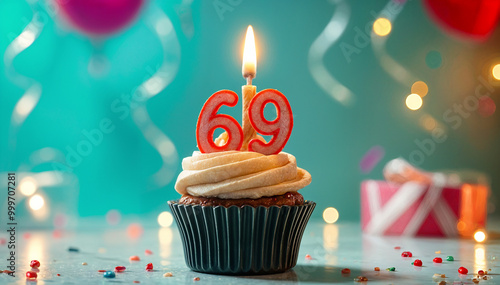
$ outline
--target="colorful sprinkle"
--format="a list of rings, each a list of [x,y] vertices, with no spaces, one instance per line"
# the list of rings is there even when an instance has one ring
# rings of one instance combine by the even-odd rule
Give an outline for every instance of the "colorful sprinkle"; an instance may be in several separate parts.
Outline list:
[[[404,257],[412,257],[412,253],[408,251],[405,251],[401,253],[401,256]]]
[[[193,277],[193,281],[200,281],[200,278],[199,277],[195,277],[194,279]]]
[[[379,267],[375,267],[374,270],[375,271],[380,271],[380,268]]]
[[[62,276],[59,274],[57,274],[57,276]]]
[[[133,281],[133,283],[140,283],[140,281]]]
[[[435,251],[435,254],[441,254],[441,251]]]
[[[446,285],[447,284],[446,281],[441,281],[437,284],[440,285]]]
[[[84,266],[89,264],[85,263],[87,262],[82,262],[82,266],[83,264]]]
[[[110,271],[106,271],[105,273],[104,271],[103,277],[106,278],[115,278],[116,276],[114,272]]]
[[[126,267],[124,266],[116,266],[115,268],[115,272],[122,272],[126,270]]]
[[[152,263],[148,263],[146,266],[146,271],[153,271],[153,264]]]
[[[312,255],[306,254],[305,259],[307,260],[311,260],[314,259],[310,256]]]
[[[436,263],[442,263],[442,258],[438,257],[437,257],[433,259],[433,262]]]
[[[341,270],[341,273],[344,274],[350,274],[351,272],[352,271],[348,268],[345,268]]]
[[[395,250],[400,250],[402,248],[399,246],[394,247]]]
[[[422,265],[423,264],[421,260],[417,259],[416,259],[413,264],[414,266],[421,267]]]
[[[171,277],[174,275],[170,272],[167,272],[163,274],[163,277]]]
[[[449,261],[454,261],[454,257],[452,256],[447,256],[446,260]]]
[[[35,268],[39,268],[40,266],[40,262],[37,260],[32,260],[30,263],[30,267]]]
[[[29,279],[36,279],[37,277],[37,273],[32,271],[27,271],[26,274],[26,278]]]
[[[147,255],[152,255],[153,253],[151,250],[147,249],[145,251],[146,256]]]
[[[140,260],[139,256],[130,256],[129,259],[131,261],[140,261]]]
[[[388,271],[395,271],[395,267],[391,267],[389,268],[385,269]]]
[[[461,274],[467,274],[468,272],[468,271],[465,267],[461,267],[458,269],[458,273]]]
[[[480,281],[475,278],[473,278],[472,281],[473,283],[478,284],[479,282]]]
[[[98,270],[98,272],[103,273],[103,272],[107,272],[107,270]]]
[[[68,250],[70,252],[79,252],[79,249],[75,247],[69,247]]]
[[[479,270],[478,273],[478,275],[482,275],[481,276],[485,275],[485,272],[483,270]]]
[[[354,281],[359,282],[363,282],[368,281],[368,278],[364,276],[358,276],[358,277],[354,279]]]

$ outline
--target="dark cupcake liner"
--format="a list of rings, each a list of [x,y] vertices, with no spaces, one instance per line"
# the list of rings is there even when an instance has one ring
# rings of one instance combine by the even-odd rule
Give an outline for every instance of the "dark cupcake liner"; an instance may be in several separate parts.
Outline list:
[[[195,271],[207,273],[243,275],[248,274],[264,274],[284,272],[296,265],[302,237],[308,221],[316,205],[313,201],[306,201],[303,205],[289,206],[254,207],[250,206],[239,207],[233,206],[227,208],[220,206],[207,206],[178,204],[178,199],[168,202],[179,229],[184,249],[185,260],[188,267]]]

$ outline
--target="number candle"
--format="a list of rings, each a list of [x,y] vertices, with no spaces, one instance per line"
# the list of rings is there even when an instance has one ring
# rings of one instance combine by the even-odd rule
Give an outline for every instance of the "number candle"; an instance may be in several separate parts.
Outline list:
[[[252,86],[252,80],[256,75],[256,57],[255,42],[253,30],[251,24],[247,29],[244,48],[242,68],[242,73],[243,77],[247,79],[247,84],[242,87],[243,98],[242,105],[242,119],[243,139],[242,150],[244,151],[248,150],[249,141],[255,137],[256,137],[256,133],[250,122],[249,117],[249,106],[250,102],[256,94],[256,86]]]
[[[242,86],[243,99],[242,104],[242,128],[235,119],[230,116],[217,113],[222,105],[233,107],[238,103],[238,96],[235,92],[228,90],[217,91],[205,103],[200,113],[198,120],[196,134],[198,146],[202,153],[236,150],[253,151],[268,155],[277,154],[283,149],[290,136],[293,126],[293,114],[287,98],[279,91],[272,89],[266,89],[256,94],[256,86],[252,86],[252,80],[256,75],[256,56],[253,30],[250,25],[247,30],[243,57],[242,74],[247,81],[246,85]],[[269,121],[264,116],[264,109],[267,104],[275,105],[277,115],[276,119]],[[218,127],[226,130],[214,143],[213,138],[214,132]],[[264,135],[273,135],[272,139],[267,143],[259,139],[257,132]]]

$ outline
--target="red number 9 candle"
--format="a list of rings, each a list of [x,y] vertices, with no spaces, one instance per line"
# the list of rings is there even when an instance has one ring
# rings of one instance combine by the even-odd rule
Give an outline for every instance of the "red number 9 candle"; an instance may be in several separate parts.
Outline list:
[[[293,114],[287,98],[279,91],[272,89],[267,89],[256,94],[256,87],[251,84],[256,75],[256,58],[255,43],[252,26],[248,26],[246,35],[242,69],[242,74],[248,83],[242,87],[243,98],[242,107],[242,128],[232,116],[216,114],[222,105],[235,106],[238,100],[237,94],[232,91],[224,90],[214,93],[205,103],[199,115],[196,132],[198,147],[202,153],[234,150],[253,151],[268,155],[279,153],[284,147],[290,136],[293,126]],[[264,109],[267,104],[273,104],[277,111],[277,118],[269,122],[264,116]],[[216,144],[213,140],[214,131],[218,128],[223,128],[225,132],[220,140],[223,144]],[[257,138],[257,132],[263,135],[273,135],[272,139],[267,143]]]

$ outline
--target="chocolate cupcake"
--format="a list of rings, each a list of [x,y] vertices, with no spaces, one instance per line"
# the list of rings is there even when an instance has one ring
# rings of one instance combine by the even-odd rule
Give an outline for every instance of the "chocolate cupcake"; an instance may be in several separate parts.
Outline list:
[[[175,188],[182,196],[180,200],[168,202],[180,231],[183,244],[186,263],[194,271],[222,274],[260,274],[284,272],[296,265],[301,239],[308,220],[314,209],[316,203],[305,200],[297,191],[311,183],[311,175],[306,171],[297,167],[295,157],[283,152],[273,155],[264,155],[256,152],[238,151],[224,151],[226,152],[204,153],[196,152],[190,157],[185,158],[182,163],[183,169],[177,180]]]

